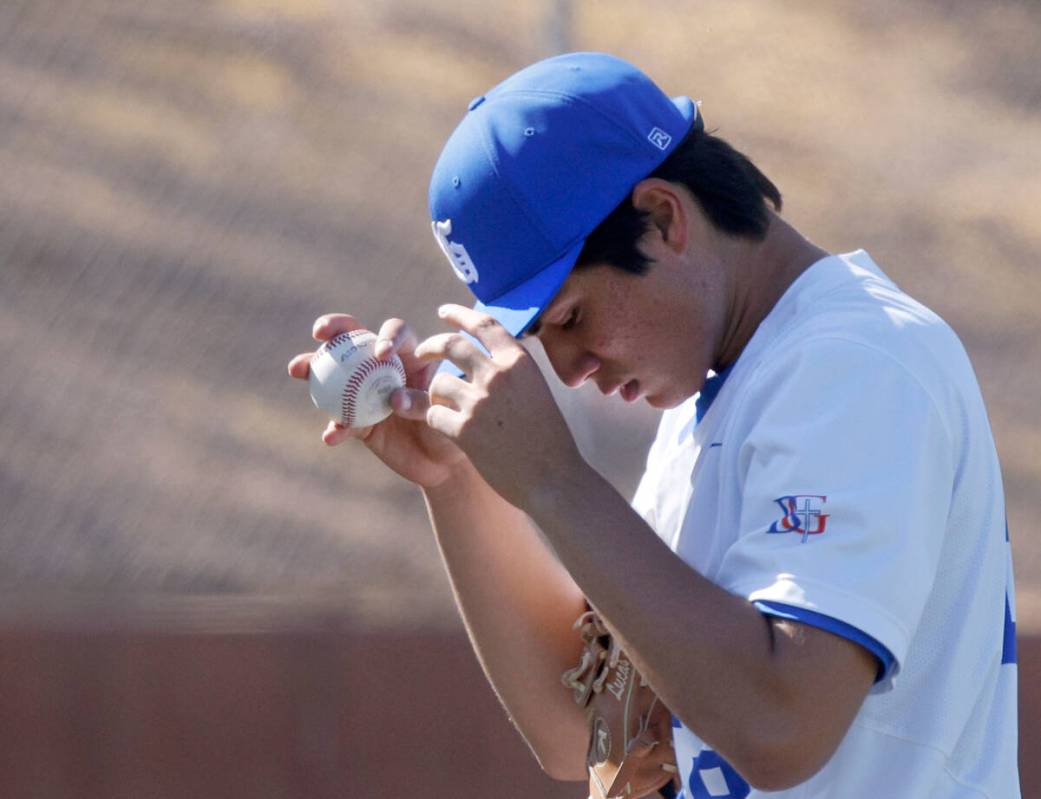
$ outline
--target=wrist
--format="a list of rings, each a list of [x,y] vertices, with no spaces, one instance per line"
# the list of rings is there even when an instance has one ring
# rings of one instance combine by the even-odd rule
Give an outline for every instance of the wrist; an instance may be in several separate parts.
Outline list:
[[[420,485],[421,490],[428,501],[435,502],[455,501],[466,496],[471,495],[477,482],[484,483],[483,479],[469,460],[464,458],[460,463],[450,468],[445,477],[431,485]]]

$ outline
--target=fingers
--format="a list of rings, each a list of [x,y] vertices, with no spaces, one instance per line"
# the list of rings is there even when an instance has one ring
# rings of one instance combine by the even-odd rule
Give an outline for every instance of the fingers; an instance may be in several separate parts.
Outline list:
[[[399,319],[392,319],[384,323],[380,330],[375,352],[378,358],[385,359],[392,352],[410,352],[415,348],[416,336],[408,324]],[[327,341],[341,333],[364,329],[364,325],[351,315],[342,313],[333,313],[318,317],[313,324],[312,335],[316,341]],[[309,364],[314,352],[298,354],[291,359],[288,365],[288,372],[290,376],[300,379],[307,379],[309,375]],[[387,340],[391,343],[390,350],[384,345]]]
[[[349,314],[337,313],[322,315],[316,319],[313,326],[312,335],[316,341],[327,341],[341,333],[364,329],[364,325]]]
[[[395,391],[389,396],[391,407],[395,414],[406,419],[417,421],[425,419],[426,412],[430,405],[429,395],[425,391],[409,388],[402,388]]]
[[[338,422],[330,421],[322,434],[322,442],[329,446],[335,446],[349,440],[355,439],[364,440],[371,433],[372,427],[356,428],[350,428]]]
[[[290,360],[288,366],[288,372],[291,377],[302,379],[307,379],[309,376],[309,365],[311,360],[314,356],[313,352],[299,354]]]
[[[393,318],[385,321],[381,326],[377,336],[377,340],[374,350],[376,357],[382,359],[388,358],[392,354],[409,354],[413,353],[418,343],[417,337],[411,326],[401,319]]]
[[[312,331],[313,338],[317,341],[326,341],[341,333],[360,329],[364,326],[352,316],[348,314],[337,313],[324,315],[315,320]],[[297,354],[288,362],[288,372],[290,376],[299,379],[307,379],[309,375],[309,363],[315,352]]]
[[[440,317],[464,330],[478,340],[495,357],[499,352],[510,351],[520,348],[519,343],[497,320],[485,313],[456,304],[447,304],[439,307],[438,313]]]
[[[401,358],[407,375],[407,385],[413,388],[426,389],[437,368],[436,364],[424,364],[416,358],[415,353],[418,343],[417,335],[411,326],[403,320],[395,318],[384,321],[380,328],[374,350],[377,359],[386,360],[396,354]]]
[[[474,388],[472,384],[456,376],[446,373],[440,373],[432,381],[429,390],[429,407],[438,405],[447,407],[452,410],[457,411],[471,404]]]
[[[420,343],[415,351],[416,358],[421,361],[449,360],[465,373],[468,378],[472,378],[476,372],[487,366],[487,356],[479,350],[477,346],[458,333],[445,333],[433,336]]]
[[[433,429],[453,439],[458,438],[462,429],[463,415],[443,405],[432,405],[428,410],[426,416],[426,423]]]

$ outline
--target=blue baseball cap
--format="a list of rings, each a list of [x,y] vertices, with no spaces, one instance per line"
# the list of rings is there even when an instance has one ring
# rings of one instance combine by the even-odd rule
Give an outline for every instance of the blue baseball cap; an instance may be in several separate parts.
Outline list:
[[[581,52],[552,57],[527,67],[471,102],[466,115],[449,138],[434,169],[429,190],[429,206],[434,234],[456,273],[478,299],[474,307],[492,316],[518,337],[554,298],[573,268],[588,235],[650,174],[693,129],[704,127],[695,102],[687,97],[668,98],[644,73],[623,60],[603,53]]]

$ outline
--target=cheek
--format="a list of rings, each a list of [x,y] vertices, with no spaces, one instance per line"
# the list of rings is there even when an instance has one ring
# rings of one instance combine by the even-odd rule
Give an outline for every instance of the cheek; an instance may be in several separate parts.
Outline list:
[[[655,338],[652,332],[641,328],[639,324],[620,319],[610,325],[590,332],[587,341],[589,350],[605,361],[623,364],[630,364],[647,353]]]
[[[655,371],[675,369],[689,370],[689,361],[696,341],[700,342],[703,338],[700,324],[691,324],[691,320],[659,295],[647,296],[642,284],[628,285],[625,291],[618,287],[614,288],[610,296],[610,302],[587,307],[578,334],[581,346],[607,363],[625,371],[651,368]]]

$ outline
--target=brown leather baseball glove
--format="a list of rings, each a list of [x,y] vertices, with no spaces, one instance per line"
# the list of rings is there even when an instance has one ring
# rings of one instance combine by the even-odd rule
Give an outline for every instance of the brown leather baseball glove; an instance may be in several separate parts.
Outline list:
[[[584,645],[580,663],[562,674],[562,683],[573,690],[575,703],[585,708],[590,730],[587,764],[590,771],[590,799],[637,799],[653,795],[671,782],[674,791],[663,794],[670,797],[680,788],[672,740],[671,713],[654,693],[611,635],[595,611],[590,609],[579,617],[574,626],[581,634]]]

